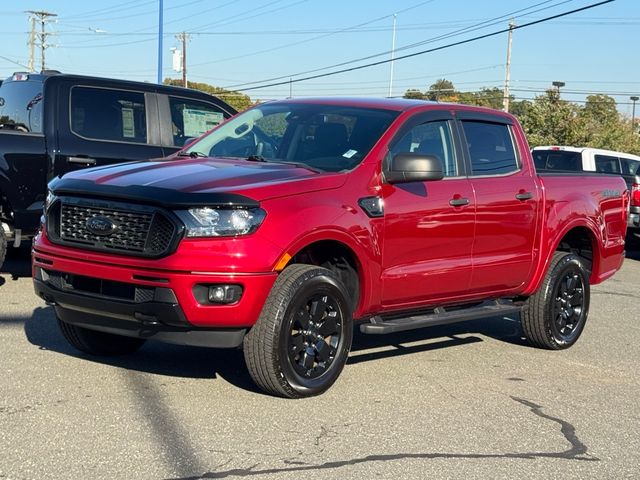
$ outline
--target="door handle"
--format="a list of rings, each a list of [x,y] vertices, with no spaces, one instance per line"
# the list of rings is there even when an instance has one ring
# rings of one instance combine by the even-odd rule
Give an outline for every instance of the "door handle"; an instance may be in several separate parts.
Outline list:
[[[468,198],[454,198],[449,201],[450,205],[455,207],[460,206],[468,205],[470,202]]]
[[[93,158],[85,157],[69,156],[67,159],[68,164],[69,163],[87,165],[95,165],[97,160]]]
[[[532,198],[533,196],[531,192],[521,192],[517,194],[516,193],[515,198],[521,201],[528,200]]]

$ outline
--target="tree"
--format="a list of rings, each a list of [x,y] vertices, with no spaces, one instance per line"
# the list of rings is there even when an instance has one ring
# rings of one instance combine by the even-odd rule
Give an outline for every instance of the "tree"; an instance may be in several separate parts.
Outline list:
[[[579,108],[576,104],[560,99],[558,90],[550,89],[542,95],[536,97],[534,101],[523,106],[519,119],[527,135],[531,146],[556,144],[557,145],[582,145],[584,138],[584,130]]]
[[[510,97],[510,111],[519,118],[531,146],[548,145],[560,145],[585,146],[632,153],[640,155],[640,137],[637,132],[632,131],[630,120],[620,115],[614,98],[600,94],[588,96],[584,106],[561,99],[557,89],[553,88],[531,100],[515,101],[514,97]],[[423,99],[459,103],[502,109],[503,101],[503,90],[496,87],[484,88],[476,92],[458,92],[453,83],[445,79],[439,79],[424,92],[417,89],[410,89],[405,92],[404,98]]]
[[[254,104],[249,96],[236,91],[227,90],[223,88],[210,85],[205,83],[193,82],[187,81],[188,87],[197,90],[219,97],[237,110],[240,111],[247,109]],[[177,86],[182,86],[182,80],[166,78],[163,84]]]
[[[452,82],[448,80],[444,79],[440,79],[433,83],[429,88],[425,95],[427,100],[436,101],[453,102],[457,101],[458,92],[456,92],[455,88]]]
[[[411,99],[413,99],[426,100],[426,96],[424,93],[417,89],[409,89],[404,93],[404,98]]]
[[[615,100],[610,96],[598,94],[588,96],[586,103],[581,112],[584,124],[585,145],[592,147],[635,153],[640,153],[640,148],[638,135],[631,131],[630,124],[621,118],[617,110]]]

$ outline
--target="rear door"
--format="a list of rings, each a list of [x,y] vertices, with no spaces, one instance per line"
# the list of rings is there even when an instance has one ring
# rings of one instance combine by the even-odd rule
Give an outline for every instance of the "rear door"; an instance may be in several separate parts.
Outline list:
[[[123,87],[105,82],[88,81],[76,83],[68,79],[56,83],[51,88],[56,90],[57,104],[57,146],[54,165],[54,174],[59,175],[75,169],[138,160],[162,157],[164,152],[160,144],[160,131],[158,117],[157,95],[152,91]]]
[[[473,249],[473,270],[469,293],[507,292],[522,285],[527,281],[533,264],[534,242],[536,235],[539,194],[534,174],[522,159],[527,152],[519,152],[511,119],[496,115],[460,111],[458,124],[466,140],[467,148],[465,152],[468,160],[469,178],[476,198],[476,226]]]
[[[435,300],[463,295],[467,292],[471,276],[471,256],[474,232],[475,203],[472,189],[466,174],[452,115],[446,111],[420,114],[407,122],[406,126],[391,143],[388,158],[396,154],[410,152],[434,155],[440,158],[445,168],[445,180],[396,184],[382,184],[385,223],[383,249],[382,301],[385,306],[407,307]]]

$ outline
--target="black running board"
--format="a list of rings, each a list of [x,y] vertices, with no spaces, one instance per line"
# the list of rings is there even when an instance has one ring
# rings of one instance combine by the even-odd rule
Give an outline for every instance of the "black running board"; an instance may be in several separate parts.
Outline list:
[[[481,304],[466,308],[459,308],[452,311],[448,311],[443,307],[438,307],[434,309],[432,313],[411,316],[400,318],[385,319],[384,317],[376,316],[371,318],[369,322],[360,324],[360,331],[365,334],[385,334],[454,323],[470,320],[520,313],[522,306],[508,301],[494,300],[496,301],[488,301]]]

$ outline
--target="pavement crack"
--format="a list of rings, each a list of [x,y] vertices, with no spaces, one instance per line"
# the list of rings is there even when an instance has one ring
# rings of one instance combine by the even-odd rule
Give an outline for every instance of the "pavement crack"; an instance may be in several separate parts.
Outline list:
[[[526,406],[536,415],[542,418],[547,419],[560,424],[561,428],[561,432],[572,447],[564,452],[557,452],[541,453],[535,454],[539,457],[551,457],[571,459],[591,459],[599,460],[595,457],[590,457],[584,458],[578,456],[587,454],[587,448],[585,444],[581,442],[576,434],[575,427],[567,421],[561,419],[544,413],[541,406],[527,400],[518,397],[510,396],[513,400]]]
[[[512,396],[510,398],[516,402],[529,408],[532,413],[540,418],[554,422],[560,425],[562,434],[571,446],[568,450],[560,452],[512,452],[491,454],[473,453],[452,453],[440,452],[384,454],[370,455],[350,459],[327,462],[319,464],[303,464],[289,460],[283,462],[289,466],[282,468],[273,468],[257,469],[255,464],[247,468],[239,468],[215,472],[207,472],[199,476],[193,476],[169,479],[173,480],[198,480],[256,476],[261,475],[265,476],[283,473],[295,473],[334,469],[372,462],[384,462],[411,459],[427,460],[434,459],[518,459],[533,460],[539,458],[557,458],[575,461],[600,461],[599,458],[587,454],[587,447],[577,436],[575,427],[566,421],[543,412],[543,407],[525,399]],[[321,431],[316,440],[316,446],[322,437],[331,431],[321,427]]]

